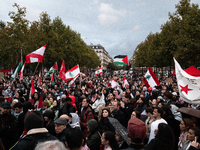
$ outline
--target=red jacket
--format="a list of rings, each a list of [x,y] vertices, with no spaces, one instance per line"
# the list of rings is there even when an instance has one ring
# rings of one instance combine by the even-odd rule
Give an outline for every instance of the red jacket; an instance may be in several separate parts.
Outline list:
[[[87,131],[86,124],[89,120],[94,119],[94,117],[92,109],[88,106],[89,107],[84,107],[80,115],[80,120],[81,120],[80,124],[82,129],[83,129],[85,136],[86,138],[89,133],[89,131]]]

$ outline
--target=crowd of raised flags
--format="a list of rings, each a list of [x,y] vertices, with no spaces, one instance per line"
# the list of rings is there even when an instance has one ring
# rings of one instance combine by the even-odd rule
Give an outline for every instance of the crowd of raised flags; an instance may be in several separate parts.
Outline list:
[[[165,79],[160,79],[161,84],[153,71],[150,66],[145,74],[141,79],[138,72],[135,78],[132,74],[119,75],[107,75],[103,77],[103,68],[98,68],[94,73],[90,74],[85,78],[78,78],[80,76],[87,76],[81,72],[78,64],[70,69],[66,71],[64,59],[62,62],[58,76],[54,75],[55,72],[58,72],[58,66],[56,61],[54,64],[49,70],[45,69],[44,73],[52,76],[50,80],[52,84],[49,83],[49,81],[42,83],[42,75],[40,70],[39,73],[39,77],[35,76],[37,83],[37,87],[34,86],[34,77],[30,78],[26,82],[31,83],[30,94],[27,92],[26,99],[30,101],[35,108],[42,113],[45,112],[45,103],[49,103],[50,97],[48,98],[48,94],[47,90],[54,90],[56,97],[56,102],[62,104],[63,106],[58,109],[60,113],[64,106],[62,99],[64,100],[74,94],[75,89],[77,93],[78,100],[84,97],[78,96],[78,92],[79,92],[89,99],[91,99],[92,105],[97,102],[98,104],[104,101],[108,104],[104,105],[105,107],[114,108],[114,103],[119,102],[121,108],[120,109],[124,111],[123,114],[126,114],[125,118],[129,116],[133,119],[132,117],[134,110],[137,118],[136,110],[141,114],[140,120],[143,116],[148,117],[152,117],[147,115],[147,108],[152,108],[153,113],[153,109],[157,109],[157,113],[159,114],[158,109],[158,104],[160,102],[162,108],[159,108],[164,110],[164,105],[169,106],[173,109],[171,104],[175,102],[180,102],[180,100],[183,100],[192,107],[193,106],[189,104],[198,104],[200,109],[200,71],[193,67],[191,70],[183,70],[177,61],[174,59],[175,64],[175,68],[172,75],[172,80],[176,74],[177,86],[169,82],[166,82],[174,86],[170,90],[168,85],[164,83]],[[44,54],[46,47],[46,45],[31,53],[26,56],[26,60],[23,66],[22,54],[21,52],[20,61],[14,72],[12,76],[11,75],[13,81],[16,77],[19,72],[19,80],[23,79],[23,72],[25,67],[25,63],[42,63]],[[125,55],[119,55],[114,58],[114,63],[120,65],[129,65],[128,61],[128,57]],[[178,106],[175,111],[169,110],[173,113],[174,117],[178,110]],[[167,93],[173,95],[172,97],[167,99]],[[155,120],[160,120],[161,118],[153,116]],[[156,98],[152,97],[154,92],[156,92]],[[154,131],[150,124],[151,131],[154,135]],[[144,132],[146,136],[146,126],[144,126]],[[182,120],[182,115],[180,118],[181,120],[173,119],[180,122]],[[109,99],[110,96],[115,96],[114,99]],[[35,94],[38,95],[38,99],[34,98]],[[167,118],[164,118],[168,124],[169,124]],[[128,110],[131,114],[127,115]],[[180,90],[177,93],[177,87]],[[44,93],[46,93],[45,98],[43,96]],[[154,106],[153,101],[157,103]],[[124,129],[127,130],[127,124]],[[77,79],[77,83],[73,84],[76,80]],[[177,94],[181,94],[174,98]],[[158,103],[157,99],[161,99]],[[56,78],[56,84],[54,87],[55,81]],[[36,90],[41,91],[37,93]],[[184,103],[181,105],[185,107]],[[173,91],[176,95],[172,94]],[[140,131],[137,127],[136,130]],[[68,86],[66,82],[69,82]],[[30,98],[27,98],[28,94]],[[75,106],[79,106],[74,103]],[[82,111],[82,105],[80,110]],[[104,93],[106,95],[104,98]],[[102,98],[97,98],[100,96]],[[95,113],[95,108],[93,108]],[[125,121],[127,122],[129,118]],[[130,128],[128,127],[128,128],[130,132]],[[60,79],[65,80],[61,81]],[[138,91],[138,95],[136,94]],[[179,115],[175,117],[179,117]],[[47,98],[46,100],[43,99]]]
[[[23,66],[22,55],[22,50],[21,53],[20,60],[19,64],[15,70],[15,71],[11,76],[12,80],[16,79],[16,75],[20,72],[20,76],[19,80],[23,79],[23,72],[25,67],[25,63],[33,63],[37,62],[38,63],[42,63],[43,61],[43,57],[47,44],[42,47],[38,49],[27,55],[26,56],[26,60]],[[71,83],[73,83],[79,75],[80,73],[80,69],[78,64],[66,72],[64,59],[62,62],[62,63],[59,74],[59,78],[60,78],[66,81],[72,80]],[[119,55],[114,57],[114,63],[118,65],[129,65],[128,58],[128,56],[126,55]],[[53,73],[58,70],[58,66],[56,61],[53,66],[47,72],[47,69],[44,69],[44,74],[49,73],[47,74],[52,74],[52,76],[51,81],[54,82],[54,77]],[[100,68],[95,71],[95,75],[101,75],[103,74],[103,70],[104,69]],[[124,83],[123,86],[128,83],[126,79],[124,79]],[[114,81],[110,83],[112,83],[113,84],[114,88],[117,84]],[[41,72],[40,75],[41,77]]]
[[[196,76],[189,73],[191,72],[187,72],[182,69],[178,62],[174,59],[175,65],[175,69],[174,69],[172,74],[172,78],[176,75],[178,83],[178,87],[181,92],[180,93],[181,98],[187,102],[189,102],[195,104],[199,104],[200,98],[200,94],[194,94],[195,91],[195,93],[199,93],[200,87],[200,76]],[[19,80],[23,79],[23,72],[25,67],[25,63],[33,63],[37,62],[38,64],[43,62],[43,57],[47,44],[42,47],[38,49],[27,55],[26,56],[26,60],[23,65],[22,55],[22,51],[21,50],[20,61],[14,72],[11,76],[11,80],[15,79],[18,73],[19,73]],[[80,69],[78,64],[72,68],[67,71],[66,71],[65,67],[65,63],[63,59],[59,74],[59,78],[60,78],[66,81],[70,81],[71,79],[71,84],[76,80],[80,73]],[[147,88],[152,87],[152,88],[159,85],[160,83],[158,79],[151,68],[150,66],[143,78],[143,81]],[[129,65],[128,59],[128,55],[118,55],[114,57],[114,63],[117,65]],[[44,69],[44,74],[49,73],[47,74],[52,74],[51,82],[53,83],[54,81],[54,74],[53,76],[54,71],[58,70],[58,66],[56,61],[53,66],[47,72],[47,69]],[[103,70],[104,69],[100,68],[95,71],[95,75],[101,75],[103,74]],[[111,83],[113,89],[115,87],[118,85],[117,81],[111,79]],[[123,84],[123,88],[128,83],[125,76],[124,77]],[[41,73],[39,74],[40,78],[41,78]],[[37,81],[41,83],[41,80]]]

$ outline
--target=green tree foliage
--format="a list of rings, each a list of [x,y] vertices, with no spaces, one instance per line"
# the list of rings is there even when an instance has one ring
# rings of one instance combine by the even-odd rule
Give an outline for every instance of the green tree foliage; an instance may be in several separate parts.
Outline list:
[[[21,48],[23,53],[23,60],[25,60],[25,56],[30,53],[39,48],[47,44],[47,47],[44,56],[43,61],[44,67],[50,67],[57,61],[60,66],[62,61],[64,58],[66,65],[67,69],[79,64],[80,67],[90,67],[95,68],[99,66],[100,62],[99,58],[94,51],[87,46],[85,42],[81,39],[81,35],[64,24],[61,18],[57,17],[52,20],[46,12],[42,12],[39,17],[39,21],[33,21],[31,22],[26,19],[26,7],[21,8],[16,3],[12,6],[17,8],[17,12],[9,12],[9,15],[12,21],[5,23],[2,21],[0,21],[0,38],[1,66],[11,66],[12,60],[15,66],[16,65],[20,56]],[[35,67],[37,64],[26,64],[30,67]]]
[[[198,4],[190,4],[190,0],[182,0],[175,6],[176,10],[173,14],[169,13],[169,20],[165,24],[161,26],[161,33],[150,33],[147,37],[144,42],[140,43],[138,49],[134,53],[135,62],[135,66],[141,67],[144,66],[148,67],[149,66],[164,67],[168,66],[173,65],[173,57],[175,57],[180,63],[185,64],[193,65],[197,63],[200,58],[200,38],[199,40],[200,34],[200,10]]]

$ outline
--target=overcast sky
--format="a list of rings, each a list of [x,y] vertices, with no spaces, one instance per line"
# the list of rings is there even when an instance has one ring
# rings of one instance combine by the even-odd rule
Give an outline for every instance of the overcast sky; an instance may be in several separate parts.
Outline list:
[[[58,16],[61,18],[65,25],[69,25],[71,29],[81,34],[81,38],[88,44],[92,43],[93,45],[100,44],[104,47],[112,58],[117,55],[128,55],[129,59],[132,56],[134,51],[138,44],[145,40],[145,39],[150,32],[154,33],[156,32],[160,32],[161,25],[165,23],[168,19],[168,13],[171,12],[171,13],[175,12],[175,6],[180,1],[176,0],[13,0],[0,0],[0,20],[7,21],[11,21],[8,15],[9,11],[16,11],[17,9],[12,7],[15,1],[21,7],[26,7],[27,11],[27,15],[26,18],[30,21],[39,20],[39,17],[42,12],[46,12],[50,16],[52,20]],[[195,3],[200,4],[200,0],[191,0],[191,3]]]

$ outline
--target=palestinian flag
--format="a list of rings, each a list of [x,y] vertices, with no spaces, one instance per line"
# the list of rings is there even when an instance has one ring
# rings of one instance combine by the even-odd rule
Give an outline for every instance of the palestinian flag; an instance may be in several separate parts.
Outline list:
[[[147,87],[147,88],[152,87],[152,88],[159,85],[160,83],[156,76],[150,67],[149,67],[144,77],[143,76],[143,81]]]
[[[49,74],[57,70],[58,70],[57,63],[56,61],[55,63],[50,69],[47,73],[49,73]]]
[[[118,55],[114,57],[114,64],[119,65],[129,65],[128,56],[126,55]]]
[[[103,73],[102,68],[99,68],[99,69],[95,71],[95,75],[99,75],[99,74]]]
[[[22,61],[22,49],[21,52],[20,61],[16,69],[15,70],[14,74],[11,75],[11,80],[17,79],[16,78],[17,73],[20,71],[20,70],[23,64]]]
[[[54,74],[53,72],[52,74],[51,80],[53,87],[55,85]]]
[[[38,49],[27,55],[26,56],[26,63],[32,63],[37,62],[42,63],[43,59],[43,57],[47,44],[42,47]]]
[[[125,76],[124,77],[122,87],[125,88],[125,85],[129,85],[129,84]]]
[[[25,62],[21,69],[20,73],[20,77],[19,80],[22,80],[23,78],[23,73],[25,66]]]
[[[80,70],[78,65],[75,66],[69,70],[65,73],[65,80],[66,82],[77,77],[80,73]]]

